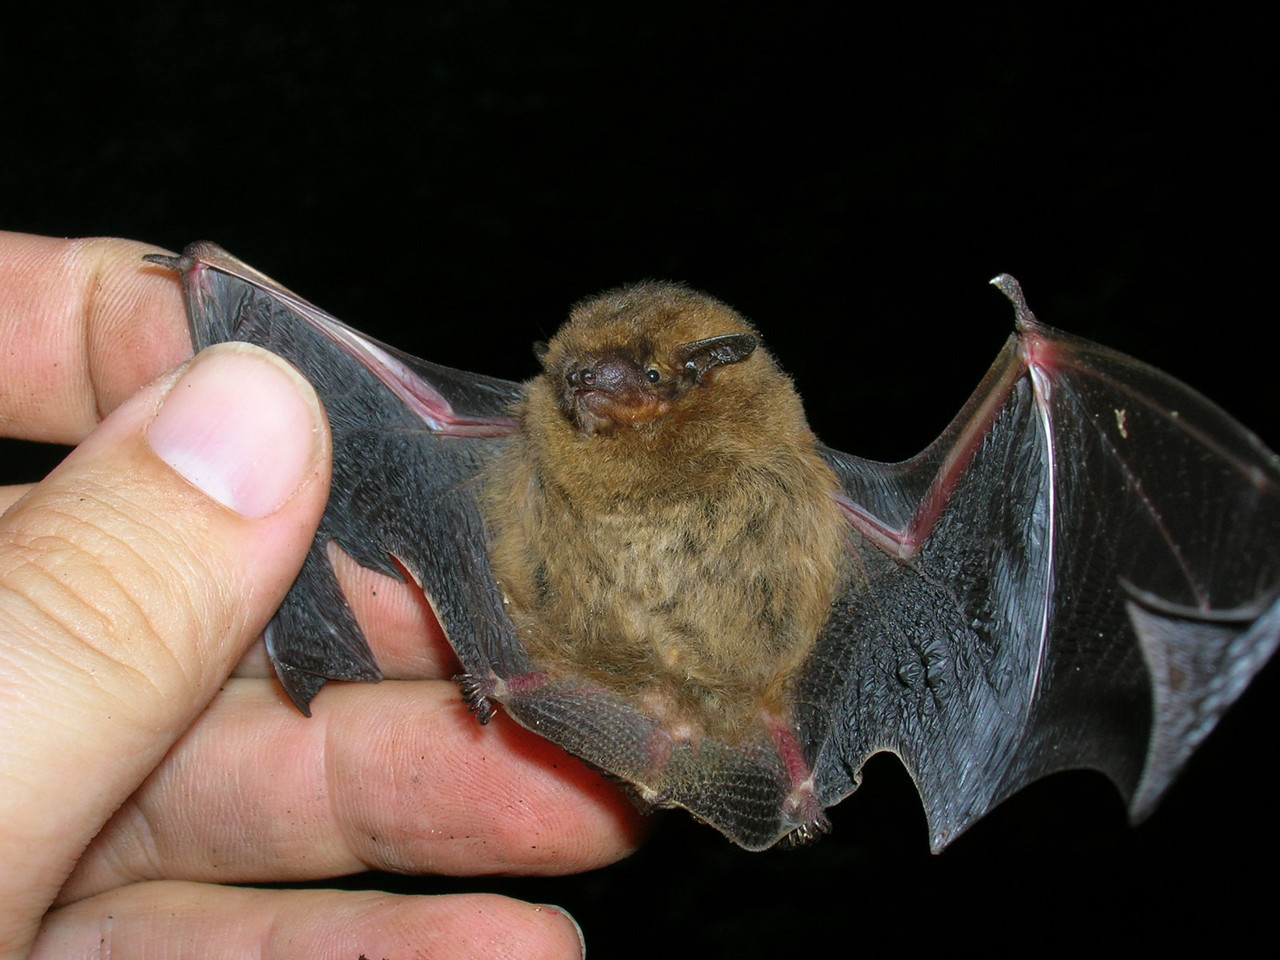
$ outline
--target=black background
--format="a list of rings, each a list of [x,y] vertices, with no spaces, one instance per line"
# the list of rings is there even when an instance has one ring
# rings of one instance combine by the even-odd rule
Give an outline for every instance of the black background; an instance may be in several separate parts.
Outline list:
[[[60,7],[56,17],[0,27],[0,227],[56,235],[121,234],[178,249],[192,239],[210,238],[342,318],[419,356],[517,379],[534,372],[529,344],[552,333],[573,299],[643,276],[679,279],[717,294],[753,319],[797,381],[823,440],[864,455],[895,460],[919,450],[959,408],[1010,330],[1011,311],[985,281],[1002,270],[1019,276],[1040,319],[1153,361],[1211,395],[1276,446],[1280,436],[1264,289],[1273,270],[1271,175],[1276,163],[1263,131],[1276,125],[1265,27],[1229,10],[1166,3],[1154,17],[1068,5],[965,5],[943,13],[838,4],[651,3],[317,3],[303,16],[237,0],[212,4],[134,4],[108,14]],[[582,877],[541,880],[357,877],[350,884],[412,890],[496,890],[565,906],[584,924],[593,956],[766,957],[823,951],[827,936],[847,937],[853,951],[1116,952],[1142,944],[1243,946],[1269,932],[1277,840],[1271,815],[1276,723],[1268,710],[1280,684],[1272,668],[1233,712],[1150,822],[1131,831],[1112,788],[1097,774],[1058,775],[1013,799],[939,857],[929,856],[918,802],[895,760],[873,760],[863,790],[835,810],[836,834],[805,850],[746,855],[681,815],[669,815],[647,847],[625,863]],[[50,458],[21,445],[0,446],[0,480],[34,479]]]

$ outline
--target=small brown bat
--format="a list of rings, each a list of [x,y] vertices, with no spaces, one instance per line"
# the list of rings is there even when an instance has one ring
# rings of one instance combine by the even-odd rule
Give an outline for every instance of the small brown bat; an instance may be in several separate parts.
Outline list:
[[[736,746],[762,741],[799,757],[800,749],[790,732],[793,686],[839,596],[848,550],[837,477],[820,454],[792,383],[760,346],[757,334],[733,310],[705,295],[672,284],[643,283],[580,303],[541,357],[545,372],[527,385],[515,411],[518,428],[504,452],[485,471],[483,504],[494,570],[521,643],[549,679],[588,681],[612,692],[658,723],[654,757],[709,737]],[[792,807],[808,805],[811,830],[823,821],[799,767]]]
[[[515,412],[519,427],[504,453],[485,471],[484,505],[495,572],[522,642],[534,660],[555,676],[581,675],[649,706],[665,728],[738,741],[760,726],[761,716],[782,719],[788,714],[792,680],[809,654],[838,593],[847,550],[836,475],[820,455],[793,386],[759,345],[757,336],[735,312],[706,296],[673,285],[647,283],[581,303],[542,356],[545,373],[529,383]]]
[[[856,789],[864,760],[880,750],[898,753],[921,790],[935,850],[1025,784],[1062,768],[1097,767],[1119,786],[1135,819],[1148,813],[1194,750],[1280,642],[1280,465],[1253,436],[1189,388],[1129,358],[1038,324],[1008,276],[995,281],[1016,305],[1017,331],[954,423],[923,454],[901,464],[873,463],[830,450],[813,438],[794,388],[741,316],[712,298],[671,283],[629,286],[583,302],[540,356],[544,372],[524,386],[431,365],[366,338],[210,244],[194,244],[180,258],[148,257],[183,274],[195,346],[242,338],[276,351],[299,367],[322,396],[335,434],[332,499],[301,575],[268,631],[268,649],[284,687],[302,711],[328,679],[375,680],[380,675],[326,558],[332,540],[363,565],[395,577],[405,569],[424,590],[466,672],[463,692],[483,722],[499,702],[518,721],[629,784],[649,803],[683,807],[751,850],[822,832],[827,808]]]

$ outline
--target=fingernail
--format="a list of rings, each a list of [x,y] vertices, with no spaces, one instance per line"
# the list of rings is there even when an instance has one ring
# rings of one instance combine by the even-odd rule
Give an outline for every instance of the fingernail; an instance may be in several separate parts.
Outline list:
[[[147,432],[148,443],[163,460],[204,493],[246,517],[259,518],[271,514],[290,499],[312,467],[319,452],[321,410],[312,390],[291,367],[262,349],[246,344],[232,343],[215,346],[200,355],[169,391]]]
[[[559,905],[553,904],[540,904],[535,906],[538,909],[545,909],[557,913],[566,919],[572,926],[577,936],[580,949],[580,956],[585,960],[587,954],[585,938],[584,934],[580,925],[574,917],[569,912]]]

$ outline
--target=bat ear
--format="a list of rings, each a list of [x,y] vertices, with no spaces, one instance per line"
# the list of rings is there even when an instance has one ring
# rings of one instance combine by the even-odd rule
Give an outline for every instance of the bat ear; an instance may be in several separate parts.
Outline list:
[[[549,344],[545,341],[536,341],[533,345],[533,351],[536,359],[541,363],[543,363],[549,351]]]
[[[728,334],[679,345],[675,350],[673,357],[675,364],[683,369],[696,380],[700,380],[705,373],[716,366],[740,362],[750,356],[758,346],[757,338],[749,334]]]

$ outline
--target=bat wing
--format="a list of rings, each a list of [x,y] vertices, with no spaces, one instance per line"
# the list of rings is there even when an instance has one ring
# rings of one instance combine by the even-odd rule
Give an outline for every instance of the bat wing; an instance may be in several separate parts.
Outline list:
[[[498,664],[504,671],[527,672],[490,569],[474,487],[479,472],[515,427],[508,410],[519,395],[519,385],[419,361],[358,333],[211,243],[196,243],[175,258],[154,256],[147,259],[181,273],[195,349],[234,339],[258,344],[291,361],[316,388],[330,420],[335,452],[330,503],[300,575],[266,634],[269,654],[285,689],[298,708],[309,714],[309,702],[328,679],[375,681],[382,676],[337,582],[326,551],[332,540],[362,565],[402,580],[405,569],[422,587],[467,670]]]
[[[1280,634],[1280,465],[1259,440],[1190,388],[1130,358],[1039,324],[1027,309],[1015,281],[1005,275],[995,281],[1016,304],[1018,329],[973,397],[942,437],[912,461],[886,466],[827,451],[845,489],[856,581],[840,602],[801,683],[796,723],[815,773],[819,801],[828,807],[855,789],[866,757],[884,749],[900,756],[922,793],[934,850],[940,849],[999,802],[1038,778],[1066,768],[1098,768],[1119,786],[1136,821],[1149,813],[1190,755],[1273,652]]]

